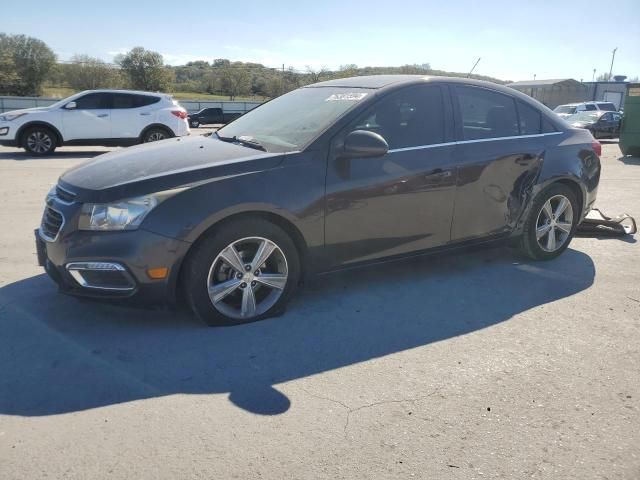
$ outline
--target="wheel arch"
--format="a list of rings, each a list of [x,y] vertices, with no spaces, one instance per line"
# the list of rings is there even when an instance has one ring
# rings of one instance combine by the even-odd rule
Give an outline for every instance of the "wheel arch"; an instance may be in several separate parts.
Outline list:
[[[23,138],[24,134],[29,128],[38,127],[46,128],[52,131],[56,137],[56,142],[57,146],[62,146],[64,141],[61,133],[56,127],[49,123],[44,121],[35,120],[30,122],[26,123],[20,127],[16,133],[16,138],[18,147],[24,147],[23,142]]]

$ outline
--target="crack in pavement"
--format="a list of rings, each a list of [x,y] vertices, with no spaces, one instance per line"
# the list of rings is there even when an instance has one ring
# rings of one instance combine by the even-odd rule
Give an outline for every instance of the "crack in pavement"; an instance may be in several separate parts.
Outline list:
[[[382,405],[403,403],[410,402],[414,403],[421,400],[431,397],[440,391],[440,388],[437,388],[428,394],[416,397],[374,402],[356,407],[351,407],[347,404],[339,400],[324,396],[315,394],[304,388],[300,387],[302,391],[303,391],[310,396],[321,400],[325,400],[339,405],[344,408],[347,412],[345,423],[343,427],[343,433],[346,439],[347,437],[347,430],[349,426],[351,415],[357,412]]]

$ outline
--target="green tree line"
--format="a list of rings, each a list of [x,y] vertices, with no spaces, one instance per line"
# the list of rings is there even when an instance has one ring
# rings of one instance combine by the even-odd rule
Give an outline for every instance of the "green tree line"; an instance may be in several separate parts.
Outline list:
[[[197,61],[178,66],[165,65],[161,54],[138,46],[115,58],[112,64],[84,54],[75,55],[67,62],[58,62],[54,52],[41,40],[21,35],[11,35],[0,33],[0,95],[41,95],[43,86],[68,87],[77,91],[100,88],[127,88],[150,91],[202,93],[228,96],[231,100],[241,96],[251,96],[271,98],[304,85],[320,81],[359,75],[392,74],[402,73],[409,74],[467,76],[464,74],[435,70],[427,63],[394,67],[359,67],[354,64],[344,65],[336,70],[307,68],[303,70],[273,68],[256,63],[234,61],[227,59],[216,59],[211,62]],[[506,83],[496,78],[472,75],[472,77],[502,83]]]

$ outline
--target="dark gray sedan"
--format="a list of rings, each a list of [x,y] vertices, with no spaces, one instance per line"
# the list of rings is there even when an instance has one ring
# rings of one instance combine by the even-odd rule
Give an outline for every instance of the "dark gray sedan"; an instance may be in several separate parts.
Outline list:
[[[508,240],[533,259],[549,261],[566,250],[578,224],[595,201],[600,172],[600,146],[586,130],[570,128],[547,108],[523,94],[495,84],[456,78],[412,76],[369,76],[328,81],[298,89],[258,107],[209,137],[177,138],[108,153],[64,173],[48,196],[42,223],[36,234],[40,263],[64,291],[78,295],[114,298],[137,298],[152,302],[174,302],[184,297],[197,316],[212,325],[234,324],[263,318],[280,313],[303,276],[393,258],[452,249],[482,242]]]

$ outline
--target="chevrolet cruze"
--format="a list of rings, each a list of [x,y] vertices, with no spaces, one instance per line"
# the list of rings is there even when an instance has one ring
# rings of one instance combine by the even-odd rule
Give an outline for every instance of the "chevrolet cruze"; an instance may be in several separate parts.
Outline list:
[[[508,240],[533,260],[552,260],[567,248],[578,224],[595,201],[600,172],[600,146],[587,130],[571,128],[546,107],[519,92],[494,84],[466,79],[414,76],[372,76],[334,80],[304,87],[263,104],[209,137],[201,136],[176,138],[107,153],[65,172],[48,195],[40,229],[36,233],[39,261],[64,292],[80,295],[113,298],[133,297],[150,302],[174,302],[184,298],[198,317],[212,325],[226,325],[258,320],[281,312],[303,276],[393,258],[451,249],[481,242]]]

